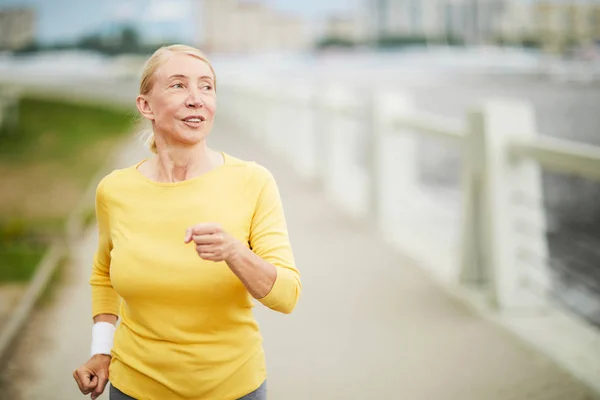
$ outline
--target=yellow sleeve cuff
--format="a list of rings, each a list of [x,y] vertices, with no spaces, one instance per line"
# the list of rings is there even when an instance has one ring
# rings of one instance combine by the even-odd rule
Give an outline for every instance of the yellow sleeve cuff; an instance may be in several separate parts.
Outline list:
[[[287,314],[291,313],[297,304],[301,291],[301,284],[297,272],[293,270],[281,267],[276,267],[277,271],[277,276],[274,284],[269,293],[264,297],[257,300],[262,304],[271,309]]]

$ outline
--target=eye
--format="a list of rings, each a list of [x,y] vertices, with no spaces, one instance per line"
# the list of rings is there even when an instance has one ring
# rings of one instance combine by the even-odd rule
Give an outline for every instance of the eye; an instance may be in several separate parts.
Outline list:
[[[212,86],[208,85],[204,85],[202,88],[206,90],[212,90]]]
[[[179,83],[174,83],[174,84],[170,86],[173,88],[183,88],[183,84]]]

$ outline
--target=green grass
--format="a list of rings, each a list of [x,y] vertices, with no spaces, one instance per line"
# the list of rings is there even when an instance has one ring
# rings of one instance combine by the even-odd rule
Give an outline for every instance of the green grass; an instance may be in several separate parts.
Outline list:
[[[134,117],[128,112],[112,109],[45,99],[27,97],[20,100],[19,108],[19,126],[17,134],[9,137],[3,137],[0,149],[0,156],[3,161],[21,163],[31,160],[42,161],[57,160],[66,161],[77,157],[77,152],[86,148],[97,141],[103,141],[120,135],[131,127]]]
[[[41,227],[32,225],[28,225],[28,221],[17,219],[13,219],[8,222],[0,223],[0,281],[9,281],[22,282],[27,281],[32,277],[36,267],[41,260],[47,248],[47,231],[49,227]]]
[[[91,179],[105,163],[108,155],[126,134],[132,130],[135,120],[131,112],[97,105],[80,104],[29,96],[21,99],[19,105],[19,122],[17,134],[9,136],[0,134],[0,281],[25,281],[31,278],[50,241],[61,238],[64,233],[64,226],[66,219],[83,194]],[[86,222],[90,223],[91,215],[85,215]],[[3,199],[2,192],[8,194]]]
[[[27,242],[13,241],[15,242],[0,244],[0,258],[1,262],[0,269],[0,281],[8,281],[23,282],[27,281],[33,276],[36,267],[41,260],[46,250],[46,246],[28,244]]]

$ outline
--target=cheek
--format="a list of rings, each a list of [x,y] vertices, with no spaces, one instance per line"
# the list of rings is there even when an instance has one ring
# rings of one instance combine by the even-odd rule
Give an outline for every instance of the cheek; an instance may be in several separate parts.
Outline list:
[[[211,98],[210,100],[205,101],[205,108],[207,112],[210,116],[214,116],[215,112],[216,114],[217,105],[216,100],[215,98]]]
[[[175,106],[176,102],[172,100],[173,101],[162,101],[157,103],[156,108],[155,116],[158,121],[164,121],[172,118],[176,115],[177,111],[177,107]]]

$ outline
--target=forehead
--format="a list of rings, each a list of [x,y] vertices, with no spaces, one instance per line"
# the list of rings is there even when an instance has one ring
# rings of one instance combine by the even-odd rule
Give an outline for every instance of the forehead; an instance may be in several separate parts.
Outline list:
[[[173,75],[183,75],[191,78],[195,78],[203,76],[209,76],[215,79],[211,70],[208,64],[198,58],[191,55],[178,53],[171,56],[157,71],[158,79],[167,79]]]

